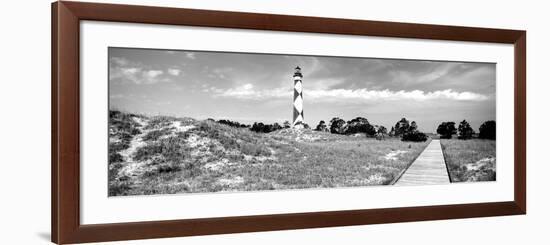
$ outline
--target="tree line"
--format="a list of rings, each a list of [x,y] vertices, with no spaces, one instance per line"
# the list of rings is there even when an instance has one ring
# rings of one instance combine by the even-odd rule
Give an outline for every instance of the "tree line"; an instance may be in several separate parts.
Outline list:
[[[400,137],[402,141],[422,142],[427,140],[427,135],[419,131],[416,122],[409,122],[405,117],[400,120],[392,127],[390,132],[388,134],[387,128],[383,126],[371,124],[365,117],[358,117],[348,121],[336,117],[334,117],[327,126],[325,121],[320,121],[315,130],[329,132],[335,134],[349,135],[358,134],[364,134],[368,137],[375,137],[380,140],[386,136],[395,137]]]
[[[233,121],[224,119],[220,120],[216,120],[218,121],[211,119],[208,120],[219,122],[218,123],[238,128],[248,128],[252,131],[260,133],[267,133],[279,130],[281,129],[290,128],[290,122],[286,121],[281,125],[279,123],[269,124],[265,124],[261,122],[254,122],[252,125],[242,124],[238,122]],[[308,127],[307,124],[303,125]]]
[[[410,123],[407,119],[403,118],[392,128],[389,134],[386,127],[379,125],[373,125],[365,117],[357,117],[351,120],[347,121],[338,117],[335,117],[330,120],[328,126],[323,119],[319,123],[313,130],[335,134],[346,135],[350,135],[363,134],[368,137],[375,137],[380,140],[384,139],[385,136],[400,137],[404,141],[426,141],[427,137],[424,133],[420,132],[417,125],[414,121]],[[233,127],[242,128],[249,128],[249,130],[260,133],[267,133],[291,127],[290,123],[286,120],[281,126],[279,123],[269,124],[265,124],[261,122],[255,122],[251,125],[242,124],[232,121],[223,119],[216,122]],[[304,128],[309,129],[310,127],[307,123],[301,123]]]
[[[464,139],[462,140],[473,139],[475,132],[467,121],[463,119],[463,121],[459,123],[458,130],[455,126],[455,122],[444,122],[439,125],[437,129],[437,133],[439,134],[441,139],[451,139],[453,135],[458,135],[458,139]],[[496,140],[496,122],[492,120],[491,121],[487,121],[482,124],[479,129],[479,133],[477,138],[484,139],[489,139]]]
[[[393,137],[400,137],[402,141],[422,142],[427,140],[428,136],[424,133],[419,131],[416,121],[410,121],[405,118],[401,118],[388,132],[385,126],[371,124],[365,117],[357,117],[351,120],[347,121],[338,117],[333,117],[328,124],[322,119],[313,130],[335,134],[346,135],[364,134],[368,137],[374,137],[381,140],[386,136]],[[442,139],[450,139],[454,135],[458,134],[458,139],[470,139],[474,137],[475,132],[467,121],[463,120],[456,129],[455,122],[443,122],[437,127],[437,132]],[[255,122],[251,125],[243,124],[233,121],[223,119],[215,122],[233,127],[242,128],[249,128],[249,130],[260,133],[267,133],[292,127],[289,121],[285,121],[282,125],[278,123],[269,124],[265,124],[261,122]],[[477,138],[484,139],[496,139],[496,121],[486,121],[480,126]],[[301,123],[304,128],[309,129],[310,127],[307,123]]]

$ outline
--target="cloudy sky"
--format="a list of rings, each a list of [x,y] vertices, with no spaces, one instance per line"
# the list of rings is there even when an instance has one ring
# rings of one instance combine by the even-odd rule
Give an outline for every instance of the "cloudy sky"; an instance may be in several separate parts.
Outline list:
[[[333,116],[348,120],[360,116],[367,118],[372,124],[385,125],[388,129],[403,117],[416,121],[421,131],[434,132],[440,122],[468,120],[476,132],[481,123],[487,120],[495,120],[496,114],[495,92],[496,74],[496,64],[480,63],[446,62],[311,56],[255,54],[115,48],[109,48],[109,90],[110,108],[136,113],[192,117],[198,119],[228,119],[245,123],[257,121],[267,123],[292,121],[293,79],[294,67],[301,66],[303,75],[304,115],[306,123],[315,126],[321,120],[329,121]]]

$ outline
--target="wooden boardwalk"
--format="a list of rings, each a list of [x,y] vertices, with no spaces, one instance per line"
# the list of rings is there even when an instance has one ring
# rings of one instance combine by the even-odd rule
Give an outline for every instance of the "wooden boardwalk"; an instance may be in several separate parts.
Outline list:
[[[426,148],[405,172],[395,184],[396,185],[424,185],[445,184],[449,184],[450,182],[441,146],[439,140],[432,140],[430,144]]]

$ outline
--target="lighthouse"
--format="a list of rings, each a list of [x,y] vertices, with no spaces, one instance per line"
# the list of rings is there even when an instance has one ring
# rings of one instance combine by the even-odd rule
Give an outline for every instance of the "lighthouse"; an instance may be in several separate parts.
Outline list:
[[[302,92],[303,90],[302,83],[302,79],[303,77],[301,71],[301,69],[298,65],[295,69],[295,72],[293,76],[294,84],[294,89],[293,112],[293,121],[292,126],[295,128],[303,128],[304,119],[303,110],[303,96]]]

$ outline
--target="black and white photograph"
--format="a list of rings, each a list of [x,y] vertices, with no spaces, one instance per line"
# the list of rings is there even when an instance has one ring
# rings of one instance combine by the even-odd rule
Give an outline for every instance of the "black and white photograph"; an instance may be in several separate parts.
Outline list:
[[[460,61],[412,60],[369,57],[349,57],[221,52],[193,50],[167,50],[140,48],[108,47],[108,87],[109,91],[108,138],[108,196],[162,195],[169,194],[234,192],[379,186],[444,185],[496,181],[496,64]]]
[[[413,1],[214,0],[186,1],[110,0],[6,1],[2,17],[3,42],[2,133],[2,228],[1,244],[117,244],[254,245],[309,244],[319,245],[454,244],[518,244],[548,240],[546,225],[550,219],[548,144],[550,85],[548,81],[550,39],[548,5],[543,1],[460,1],[450,5],[435,0]]]

